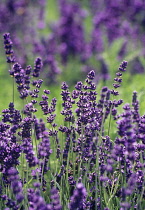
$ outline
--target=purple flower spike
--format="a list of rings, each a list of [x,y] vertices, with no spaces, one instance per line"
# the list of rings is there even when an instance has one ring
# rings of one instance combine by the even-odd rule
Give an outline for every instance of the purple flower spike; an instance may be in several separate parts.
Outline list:
[[[47,205],[45,201],[41,195],[40,196],[40,191],[38,190],[34,191],[34,189],[30,189],[32,188],[28,189],[28,196],[29,206],[29,210],[39,210],[39,209],[44,210],[53,209],[51,208],[47,208]]]
[[[21,203],[24,198],[23,192],[21,191],[23,191],[22,186],[22,184],[19,178],[18,172],[16,168],[13,167],[9,169],[8,172],[9,181],[11,182],[11,187],[13,192],[16,197],[17,202],[20,203]]]
[[[42,62],[41,58],[38,58],[35,60],[35,64],[33,72],[33,77],[39,77],[42,66]]]
[[[4,46],[7,59],[7,63],[14,63],[15,62],[15,58],[14,53],[12,47],[12,42],[10,36],[10,34],[9,33],[5,33],[3,36],[4,40]]]
[[[52,201],[51,205],[53,206],[53,209],[58,210],[62,210],[62,205],[61,207],[59,195],[57,189],[53,188],[51,190],[51,197]]]
[[[82,209],[83,208],[83,204],[86,196],[87,194],[86,190],[83,184],[82,183],[78,183],[76,187],[76,190],[74,192],[72,198],[71,196],[71,200],[69,206],[70,210],[78,209]]]
[[[122,80],[122,72],[125,72],[126,70],[127,65],[127,61],[123,61],[120,65],[121,66],[117,69],[119,70],[116,74],[116,76],[118,77],[114,78],[115,83],[113,83],[113,86],[115,89],[121,86]],[[113,90],[110,92],[114,95],[118,95],[118,92],[114,90]]]

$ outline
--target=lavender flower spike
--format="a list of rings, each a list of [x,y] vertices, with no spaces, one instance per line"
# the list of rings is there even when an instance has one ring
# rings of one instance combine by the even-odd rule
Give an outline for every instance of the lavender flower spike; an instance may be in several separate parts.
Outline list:
[[[83,209],[83,205],[85,198],[87,194],[86,190],[83,184],[82,183],[78,183],[76,187],[76,189],[73,194],[71,198],[71,200],[69,206],[70,210],[79,209]]]
[[[121,86],[122,80],[122,72],[125,72],[126,70],[127,65],[127,61],[123,61],[120,65],[118,69],[118,73],[117,71],[116,76],[118,77],[114,78],[115,83],[113,83],[113,85],[115,89]],[[115,95],[115,92],[114,91],[111,93]]]
[[[41,58],[37,58],[35,61],[35,63],[33,73],[33,77],[39,77],[41,69],[43,64],[42,63],[42,59]]]
[[[11,40],[10,35],[9,33],[5,33],[3,36],[4,40],[4,46],[7,59],[7,63],[15,63],[15,58],[14,53],[12,48],[12,44],[13,44]]]
[[[13,192],[16,197],[17,202],[20,203],[21,203],[24,198],[22,186],[22,184],[19,177],[17,169],[13,167],[12,167],[8,170],[8,174],[9,180],[11,183],[11,187]]]

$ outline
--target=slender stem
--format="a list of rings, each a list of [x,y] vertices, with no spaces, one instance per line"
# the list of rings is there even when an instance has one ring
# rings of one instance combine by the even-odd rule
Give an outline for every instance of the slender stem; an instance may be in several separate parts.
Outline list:
[[[111,108],[110,111],[110,115],[108,129],[108,137],[110,133],[111,123],[112,115],[113,103],[112,103]],[[114,95],[113,98],[112,102],[115,100],[114,99]]]
[[[14,100],[15,88],[15,78],[13,76],[13,93],[12,98],[14,104]]]

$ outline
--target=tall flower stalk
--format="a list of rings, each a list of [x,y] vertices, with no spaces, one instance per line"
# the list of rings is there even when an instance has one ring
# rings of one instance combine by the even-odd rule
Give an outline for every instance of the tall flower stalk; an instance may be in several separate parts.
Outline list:
[[[12,63],[13,65],[16,61],[13,49],[12,50],[13,43],[10,37],[10,34],[9,33],[5,33],[3,36],[4,40],[4,44],[5,52],[7,60],[7,63],[10,63],[11,70],[12,68]],[[14,102],[14,96],[15,82],[13,77],[13,86],[12,91],[13,89],[12,98],[13,104]],[[14,78],[14,75],[13,76]]]

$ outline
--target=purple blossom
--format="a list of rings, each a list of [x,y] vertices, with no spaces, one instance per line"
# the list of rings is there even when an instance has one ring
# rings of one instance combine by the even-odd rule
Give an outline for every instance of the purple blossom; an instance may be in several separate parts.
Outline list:
[[[51,201],[52,209],[57,210],[62,210],[62,207],[60,202],[59,195],[57,189],[53,188],[51,190],[51,197],[52,203]]]
[[[42,66],[42,62],[41,58],[37,58],[35,61],[35,63],[33,73],[33,77],[39,77]]]
[[[10,103],[8,109],[2,110],[2,121],[0,124],[0,170],[2,179],[1,182],[2,189],[0,197],[4,207],[18,209],[23,199],[29,209],[60,209],[64,208],[75,209],[108,209],[109,203],[106,205],[105,196],[111,196],[107,202],[113,201],[112,203],[118,199],[117,208],[126,209],[134,207],[138,208],[145,201],[138,202],[144,195],[144,165],[145,156],[144,152],[145,148],[145,116],[140,116],[139,111],[139,102],[137,99],[137,93],[133,91],[132,104],[124,104],[122,113],[118,115],[118,107],[123,103],[123,99],[115,100],[111,100],[111,94],[116,95],[120,93],[115,90],[109,90],[107,86],[103,86],[99,95],[96,91],[95,76],[95,71],[91,70],[88,74],[85,82],[78,81],[74,89],[71,93],[66,82],[63,82],[61,87],[62,105],[62,109],[60,113],[64,118],[64,123],[57,125],[56,121],[59,117],[56,107],[57,99],[53,98],[49,103],[50,90],[44,90],[37,108],[41,108],[46,118],[42,120],[33,115],[38,110],[35,108],[40,92],[40,88],[43,81],[39,79],[31,81],[31,76],[38,77],[40,73],[41,65],[41,59],[38,58],[35,62],[34,70],[29,66],[23,69],[19,63],[15,63],[9,72],[14,78],[18,86],[17,87],[22,98],[30,96],[30,102],[25,104],[23,112],[23,120],[19,111],[15,109],[14,104]],[[127,62],[123,61],[120,65],[114,81],[114,87],[119,87],[122,82],[122,76],[127,66]],[[25,155],[26,163],[28,169],[26,178],[19,176],[17,168],[21,168],[20,161]],[[117,129],[109,135],[110,128],[107,118],[112,115],[117,122]],[[8,197],[9,193],[8,188],[10,186],[13,200]],[[69,15],[70,7],[62,8]],[[27,193],[24,200],[23,189],[27,188]],[[77,5],[72,8],[76,11],[80,11]],[[104,20],[107,17],[100,16],[99,18]],[[51,53],[55,53],[51,48]],[[115,3],[111,6],[115,7]],[[48,195],[50,188],[52,189]],[[87,186],[87,189],[83,186]],[[113,124],[113,119],[111,125]]]
[[[12,46],[12,42],[10,36],[10,34],[9,33],[5,33],[3,36],[4,40],[4,46],[7,59],[7,63],[14,63],[15,61],[14,50],[13,52]]]
[[[77,209],[83,209],[83,204],[85,200],[87,193],[85,188],[83,184],[82,183],[78,183],[76,186],[76,189],[75,189],[71,198],[69,206],[70,210]]]
[[[23,201],[24,197],[22,188],[22,184],[19,179],[18,172],[15,168],[10,168],[8,171],[8,178],[11,183],[11,187],[13,192],[16,197],[17,202],[20,203]]]
[[[36,209],[49,210],[50,208],[51,207],[47,204],[46,203],[42,196],[41,196],[39,191],[38,190],[34,191],[34,189],[28,189],[28,196],[29,206],[30,204],[29,210],[38,210]]]
[[[113,83],[114,88],[116,89],[121,86],[122,81],[122,77],[120,76],[122,76],[122,72],[125,72],[126,70],[127,65],[127,61],[123,61],[120,65],[121,66],[117,69],[119,70],[116,74],[116,76],[118,77],[114,78],[115,83]],[[114,94],[116,93],[112,92],[113,95],[116,95]]]

